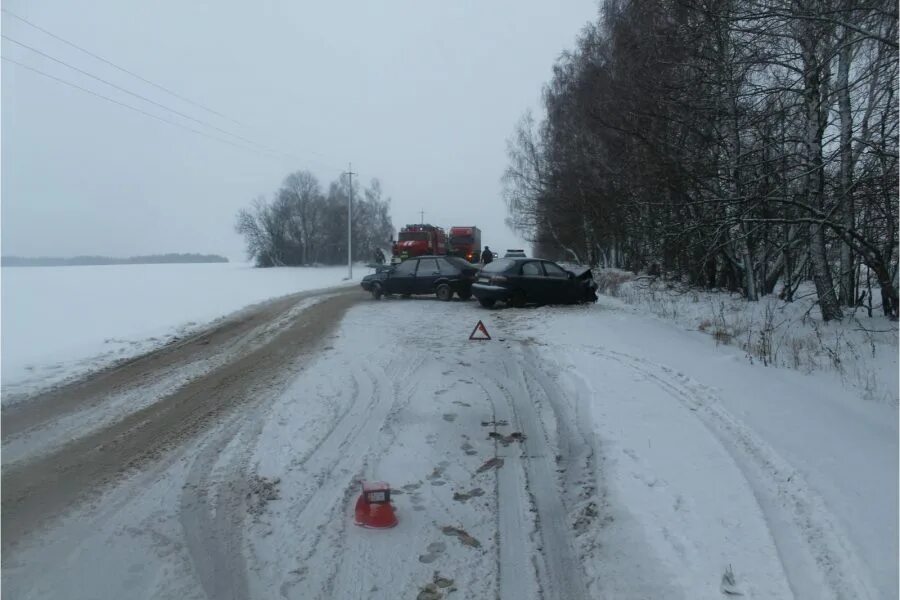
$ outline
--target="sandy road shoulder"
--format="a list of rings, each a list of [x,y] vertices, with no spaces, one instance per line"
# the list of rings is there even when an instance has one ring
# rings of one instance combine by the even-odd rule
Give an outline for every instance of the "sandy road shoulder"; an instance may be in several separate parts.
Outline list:
[[[96,492],[130,469],[137,468],[183,442],[231,411],[256,402],[262,391],[274,387],[286,377],[284,366],[297,357],[313,352],[316,346],[340,319],[346,310],[365,296],[356,288],[328,291],[333,297],[300,313],[286,323],[279,333],[266,343],[186,385],[152,405],[143,408],[108,426],[77,439],[31,462],[4,469],[2,480],[2,501],[3,551],[10,549],[27,534],[40,526],[46,526],[49,519],[74,506],[89,492]],[[178,360],[188,360],[192,352],[213,350],[229,333],[216,328],[179,343],[179,347],[160,350],[156,360],[161,364]],[[71,393],[125,383],[129,377],[142,377],[154,360],[151,354],[116,371],[99,373],[96,382],[82,381]],[[302,294],[265,307],[259,313],[247,315],[247,320],[274,319],[299,301]],[[240,335],[242,323],[232,325],[231,335]]]

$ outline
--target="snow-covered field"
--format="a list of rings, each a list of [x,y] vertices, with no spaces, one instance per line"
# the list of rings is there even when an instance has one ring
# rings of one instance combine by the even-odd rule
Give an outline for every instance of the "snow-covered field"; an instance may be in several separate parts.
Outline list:
[[[341,285],[348,272],[345,267],[258,269],[242,263],[212,263],[204,264],[120,265],[68,267],[2,268],[2,381],[4,396],[21,394],[147,351],[167,343],[245,306],[271,298],[301,291]],[[354,278],[358,279],[363,271],[354,269]]]
[[[728,597],[723,589],[753,599],[897,598],[898,579],[898,432],[896,403],[874,401],[835,371],[804,372],[749,361],[741,348],[713,343],[708,334],[637,313],[635,309],[609,297],[592,306],[486,311],[473,302],[444,303],[429,299],[366,301],[351,309],[314,359],[284,366],[294,373],[286,387],[267,391],[273,398],[233,417],[32,539],[4,562],[4,587],[13,597],[246,598],[662,598],[709,599]],[[351,523],[360,478],[391,482],[400,525],[386,532],[361,529]],[[466,339],[481,318],[494,340],[477,342]],[[896,395],[896,381],[878,383]]]

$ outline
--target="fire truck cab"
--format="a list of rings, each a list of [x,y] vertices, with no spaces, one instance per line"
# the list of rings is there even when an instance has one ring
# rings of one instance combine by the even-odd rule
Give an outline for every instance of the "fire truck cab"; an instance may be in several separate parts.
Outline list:
[[[392,263],[397,263],[411,257],[427,255],[447,255],[447,237],[443,229],[429,224],[405,225],[400,231],[397,240],[392,249]]]
[[[449,239],[449,254],[461,257],[471,263],[478,263],[480,260],[481,248],[481,233],[479,228],[475,226],[454,226],[450,228]]]

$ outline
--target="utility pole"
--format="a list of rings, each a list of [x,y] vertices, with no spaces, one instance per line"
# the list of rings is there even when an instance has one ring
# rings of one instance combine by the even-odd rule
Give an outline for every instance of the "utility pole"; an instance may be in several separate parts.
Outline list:
[[[420,221],[423,225],[424,223],[424,211],[420,211]]]
[[[356,173],[352,172],[352,163],[348,163],[348,172],[345,174],[348,175],[349,183],[348,206],[348,279],[352,279],[352,205],[353,197],[352,178]]]

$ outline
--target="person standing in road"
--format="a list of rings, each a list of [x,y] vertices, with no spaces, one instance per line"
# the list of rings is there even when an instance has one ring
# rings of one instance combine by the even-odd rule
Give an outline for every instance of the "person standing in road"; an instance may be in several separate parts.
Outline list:
[[[493,261],[493,254],[489,247],[490,246],[485,246],[484,250],[481,257],[482,263],[486,265]]]

